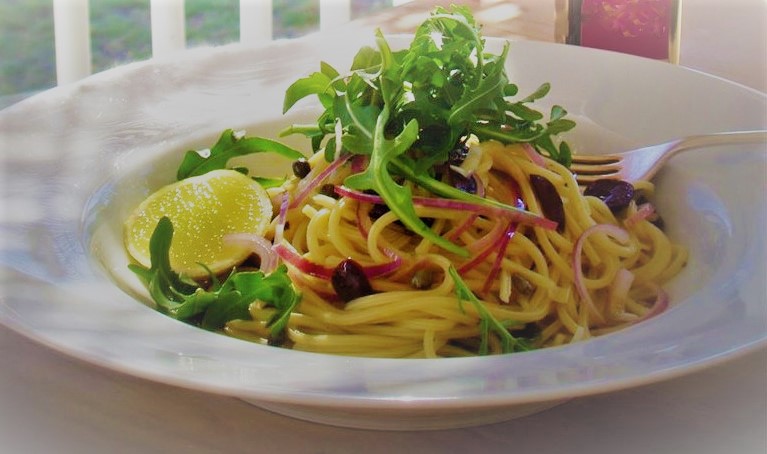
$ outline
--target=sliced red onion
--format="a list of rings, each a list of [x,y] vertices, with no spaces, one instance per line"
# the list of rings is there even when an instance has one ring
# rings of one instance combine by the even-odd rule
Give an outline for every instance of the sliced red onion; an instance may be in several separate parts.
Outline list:
[[[402,258],[392,252],[387,250],[388,251],[383,251],[392,259],[390,262],[379,264],[363,266],[363,270],[368,278],[374,278],[389,274],[398,269],[402,264]]]
[[[668,309],[669,305],[670,299],[668,295],[662,288],[658,287],[656,300],[650,310],[641,317],[634,322],[637,323],[648,319],[658,315]]]
[[[633,226],[639,222],[647,219],[652,216],[655,212],[654,206],[650,203],[645,203],[638,206],[636,212],[626,219],[625,223],[629,227]]]
[[[474,174],[473,172],[472,177],[475,181],[477,189],[476,195],[479,197],[483,197],[484,198],[486,194],[486,189],[479,176],[475,173]]]
[[[313,178],[306,178],[299,183],[299,187],[297,189],[297,195],[290,205],[290,208],[294,208],[300,205],[309,194],[324,181],[335,171],[351,158],[350,154],[340,156],[340,157],[332,162],[321,172]]]
[[[262,236],[248,233],[232,233],[224,236],[223,241],[225,243],[241,245],[249,248],[249,250],[259,256],[260,260],[260,270],[267,274],[275,270],[279,261],[278,257],[272,249],[272,243]]]
[[[482,290],[483,293],[487,293],[490,289],[499,272],[509,243],[516,230],[516,224],[512,223],[509,223],[506,228],[497,246],[497,254],[490,272],[485,281]]]
[[[300,254],[291,246],[288,243],[282,242],[274,245],[273,249],[283,260],[305,274],[327,280],[329,280],[332,275],[333,269],[324,266],[311,261],[307,259]]]
[[[530,224],[551,230],[556,228],[557,223],[548,219],[521,210],[507,209],[499,207],[483,205],[475,203],[452,199],[435,198],[425,197],[413,197],[413,201],[414,205],[427,207],[438,208],[483,214],[506,219],[513,222],[519,223]],[[337,194],[364,202],[378,204],[384,203],[383,199],[379,196],[360,192],[341,186],[336,186],[335,190]]]
[[[613,237],[622,243],[626,243],[630,239],[629,233],[619,227],[609,224],[597,224],[586,229],[576,241],[574,248],[573,257],[574,282],[578,293],[581,299],[588,309],[591,314],[594,315],[599,323],[605,323],[604,317],[598,311],[585,286],[585,279],[582,268],[582,250],[586,239],[594,233],[603,233]]]
[[[477,241],[468,246],[471,253],[475,253],[474,257],[460,266],[457,272],[462,275],[474,268],[480,263],[496,249],[496,246],[504,233],[504,224],[498,221],[496,224],[487,234]]]
[[[471,213],[463,222],[446,233],[445,237],[452,241],[457,240],[464,232],[470,228],[479,216],[477,213]]]
[[[529,159],[535,164],[541,167],[546,168],[546,163],[545,158],[539,153],[537,151],[531,144],[527,143],[523,143],[522,147],[526,154]]]
[[[275,227],[275,234],[274,243],[277,244],[281,243],[284,236],[284,233],[286,222],[287,211],[289,206],[290,200],[290,195],[287,191],[283,195],[278,216],[278,221]]]
[[[609,307],[615,307],[615,301],[621,298],[626,298],[628,294],[635,277],[633,273],[624,268],[619,269],[611,286],[609,294],[609,299],[608,301]]]
[[[363,238],[367,240],[369,234],[370,222],[370,218],[363,211],[363,205],[359,203],[357,205],[356,214],[357,228]]]
[[[326,280],[330,280],[333,274],[334,268],[325,266],[311,261],[307,259],[300,254],[291,246],[287,243],[283,242],[273,246],[274,251],[285,261],[303,273]],[[380,264],[368,265],[362,267],[367,278],[376,278],[391,273],[400,267],[402,263],[401,257],[389,251],[385,252],[393,259],[389,262]]]
[[[363,172],[367,166],[370,158],[366,155],[354,155],[351,159],[351,170],[354,174]]]

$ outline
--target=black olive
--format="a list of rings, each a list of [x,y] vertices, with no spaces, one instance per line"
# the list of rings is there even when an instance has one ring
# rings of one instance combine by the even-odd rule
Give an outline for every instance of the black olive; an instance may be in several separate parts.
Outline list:
[[[292,163],[292,170],[295,176],[299,178],[303,178],[309,174],[311,170],[311,167],[307,160],[303,158],[300,158]]]
[[[599,179],[588,186],[584,191],[584,195],[597,197],[605,203],[612,212],[617,212],[626,208],[634,197],[634,186],[625,181],[609,179]]]
[[[339,196],[335,191],[335,185],[330,183],[326,184],[323,184],[320,189],[320,194],[336,199],[338,200]]]
[[[563,204],[562,200],[555,187],[549,180],[544,177],[537,175],[530,175],[530,181],[531,185],[540,204],[544,216],[548,219],[558,223],[557,228],[557,232],[563,232],[565,227],[565,217]]]
[[[448,165],[460,166],[466,158],[468,154],[469,148],[464,141],[458,144],[448,152]]]
[[[476,180],[472,177],[465,177],[459,173],[452,170],[451,169],[449,173],[450,185],[464,192],[472,194],[477,194],[477,184]]]
[[[387,205],[383,204],[374,204],[368,213],[371,220],[376,220],[385,214],[390,211]]]
[[[336,293],[343,301],[348,302],[360,297],[372,294],[373,290],[371,285],[361,265],[351,259],[345,259],[336,266],[331,277],[331,283]]]

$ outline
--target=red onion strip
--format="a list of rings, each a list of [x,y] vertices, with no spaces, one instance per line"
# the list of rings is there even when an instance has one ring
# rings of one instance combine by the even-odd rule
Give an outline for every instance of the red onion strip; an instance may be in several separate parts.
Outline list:
[[[652,204],[648,203],[645,203],[637,207],[637,211],[628,218],[626,219],[625,224],[629,227],[633,226],[637,223],[648,218],[654,214],[655,210]]]
[[[287,243],[283,242],[275,245],[274,250],[283,260],[303,273],[323,279],[328,280],[331,278],[334,269],[312,262],[301,255],[291,246]]]
[[[476,213],[470,213],[462,223],[454,227],[443,236],[454,242],[463,233],[471,227],[479,215]],[[484,186],[481,180],[476,173],[471,175],[475,182],[477,190],[476,195],[480,197],[485,197],[486,191]]]
[[[496,246],[504,232],[503,224],[499,221],[484,237],[468,246],[469,250],[473,253],[479,251],[472,259],[461,265],[458,270],[458,273],[462,275],[474,268],[495,250]]]
[[[356,211],[356,216],[357,226],[358,230],[363,238],[367,240],[369,233],[370,224],[370,220],[369,216],[366,216],[362,208],[363,208],[362,204],[358,203]]]
[[[474,212],[503,218],[518,223],[530,224],[551,230],[556,228],[558,223],[531,213],[507,209],[451,199],[434,198],[426,197],[413,197],[413,204],[420,206],[438,208],[470,212]],[[370,203],[384,203],[382,199],[376,195],[363,193],[358,191],[352,190],[343,186],[336,186],[335,190],[337,194],[354,199]]]
[[[516,231],[516,224],[512,223],[509,223],[504,232],[497,247],[497,255],[490,272],[485,281],[482,290],[483,293],[487,293],[490,289],[499,272],[509,243]]]
[[[290,208],[294,208],[300,205],[309,194],[318,186],[331,174],[349,160],[351,156],[349,153],[333,161],[314,178],[308,181],[299,189],[296,197],[290,205]]]
[[[611,315],[619,315],[621,314],[616,314],[615,309],[617,305],[617,300],[627,297],[631,286],[634,280],[634,274],[624,268],[619,269],[611,286],[609,293],[608,306],[610,309]]]
[[[477,213],[470,213],[467,217],[462,223],[453,228],[444,235],[451,241],[457,240],[464,232],[470,228],[479,216]]]
[[[637,323],[643,321],[660,314],[661,313],[668,309],[670,300],[668,295],[662,288],[658,287],[656,300],[650,310],[641,317],[634,322]]]
[[[290,200],[290,196],[288,192],[285,192],[283,195],[279,210],[277,223],[275,229],[274,243],[277,244],[281,243],[284,236],[284,232],[286,224],[286,220],[287,212]]]
[[[272,249],[272,243],[262,236],[248,233],[233,233],[225,235],[223,239],[224,243],[241,245],[249,248],[250,251],[258,255],[260,259],[260,270],[267,274],[271,273],[278,266],[278,257]]]
[[[329,280],[334,272],[334,268],[318,264],[307,259],[300,254],[291,246],[285,242],[274,245],[274,250],[284,261],[290,264],[303,273],[323,279]],[[372,279],[392,272],[401,266],[403,260],[397,255],[387,251],[387,254],[393,259],[386,263],[362,266],[365,276]]]
[[[359,173],[363,172],[366,168],[368,164],[369,160],[368,156],[364,155],[354,155],[351,159],[351,169],[352,173]]]
[[[541,167],[546,168],[546,163],[545,158],[539,153],[537,151],[533,146],[528,143],[523,143],[522,145],[523,149],[530,160],[535,164]]]
[[[582,267],[582,250],[586,239],[594,233],[603,233],[613,237],[622,243],[626,243],[630,238],[628,232],[616,226],[609,224],[597,224],[586,229],[576,241],[573,254],[573,258],[574,282],[578,293],[582,301],[587,307],[590,313],[595,316],[599,323],[605,323],[604,317],[599,313],[586,288]]]

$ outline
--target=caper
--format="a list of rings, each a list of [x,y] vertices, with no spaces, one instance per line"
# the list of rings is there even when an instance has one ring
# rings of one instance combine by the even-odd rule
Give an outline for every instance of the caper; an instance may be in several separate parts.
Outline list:
[[[517,274],[513,274],[511,277],[512,281],[512,285],[515,290],[519,293],[523,295],[528,296],[532,294],[535,289],[534,285],[525,278]]]
[[[410,285],[415,289],[421,290],[428,289],[432,286],[434,279],[434,273],[432,269],[427,268],[423,268],[416,271],[413,275],[410,281]]]

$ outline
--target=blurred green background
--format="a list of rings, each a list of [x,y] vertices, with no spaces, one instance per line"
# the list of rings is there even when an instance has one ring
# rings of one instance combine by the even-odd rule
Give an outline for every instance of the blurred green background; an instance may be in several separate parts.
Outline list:
[[[54,86],[56,82],[52,0],[0,0],[0,99],[0,109],[32,93]],[[94,73],[129,61],[148,59],[151,55],[149,0],[90,0],[91,44]],[[239,40],[239,0],[185,0],[187,42],[188,46],[225,44]],[[273,34],[275,38],[296,37],[319,29],[319,0],[273,0]],[[391,6],[391,0],[352,0],[352,18],[358,17]]]

